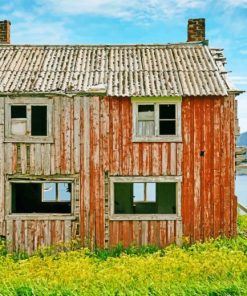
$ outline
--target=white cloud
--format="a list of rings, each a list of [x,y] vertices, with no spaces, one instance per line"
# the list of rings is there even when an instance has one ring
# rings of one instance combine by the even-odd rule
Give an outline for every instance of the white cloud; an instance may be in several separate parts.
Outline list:
[[[205,0],[199,0],[146,0],[145,1],[139,0],[93,0],[89,1],[85,0],[37,0],[37,2],[41,7],[43,9],[52,11],[58,14],[73,15],[80,15],[85,14],[114,17],[116,18],[129,19],[133,18],[142,19],[148,18],[149,19],[157,19],[171,18],[182,13],[187,10],[192,9],[202,9],[205,5]]]
[[[59,44],[66,43],[69,39],[69,31],[67,28],[66,24],[63,20],[57,21],[46,19],[42,15],[35,13],[32,11],[26,11],[22,9],[17,8],[13,8],[10,13],[6,15],[1,11],[2,7],[0,4],[0,19],[7,19],[11,20],[11,39],[14,44],[21,44],[25,43],[32,44]]]
[[[247,76],[231,76],[231,78],[230,78],[232,82],[236,85],[247,85]]]
[[[247,0],[225,0],[225,2],[226,6],[231,7],[247,7]]]
[[[247,49],[245,50],[240,50],[240,53],[244,55],[247,55]]]

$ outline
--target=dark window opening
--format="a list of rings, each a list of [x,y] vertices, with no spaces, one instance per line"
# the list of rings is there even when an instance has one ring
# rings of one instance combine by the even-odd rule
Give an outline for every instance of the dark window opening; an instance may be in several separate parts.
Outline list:
[[[26,106],[24,105],[12,105],[11,108],[11,118],[26,118]]]
[[[12,183],[12,213],[71,213],[71,183]],[[48,188],[46,184],[55,184],[55,187],[58,187],[58,200],[56,194],[54,197],[52,190],[53,185],[51,185],[51,188]],[[46,193],[49,192],[49,194]]]
[[[148,112],[154,112],[154,105],[138,105],[138,112],[142,113],[145,112],[145,113]]]
[[[160,131],[159,129],[160,135],[175,135],[176,133],[176,122],[174,121],[160,121]]]
[[[160,119],[175,119],[176,117],[176,106],[173,104],[168,105],[168,104],[166,105],[159,105],[160,113]]]
[[[172,104],[170,105],[166,104],[168,105],[159,105],[159,134],[162,135],[176,135],[176,105]]]
[[[46,136],[47,134],[47,106],[32,106],[31,109],[31,135],[34,136]]]
[[[164,183],[114,183],[114,213],[117,214],[176,214],[176,183],[162,182]]]

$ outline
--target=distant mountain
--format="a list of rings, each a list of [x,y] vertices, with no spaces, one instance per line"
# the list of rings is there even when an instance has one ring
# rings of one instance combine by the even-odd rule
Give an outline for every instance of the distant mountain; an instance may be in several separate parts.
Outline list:
[[[243,134],[242,132],[238,138],[237,142],[237,146],[247,146],[247,132],[244,132]]]

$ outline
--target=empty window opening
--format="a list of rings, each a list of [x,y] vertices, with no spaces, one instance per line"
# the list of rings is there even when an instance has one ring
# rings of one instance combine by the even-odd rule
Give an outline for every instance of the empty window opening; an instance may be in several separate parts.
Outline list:
[[[26,106],[24,105],[12,105],[11,108],[11,118],[26,118]]]
[[[119,183],[115,182],[114,185],[114,214],[176,214],[176,182],[140,183]]]
[[[12,213],[71,213],[71,190],[72,184],[68,182],[58,182],[34,183],[36,182],[28,183],[21,183],[17,182],[15,183],[11,183],[12,187]]]
[[[159,134],[162,135],[176,135],[176,105],[174,104],[169,104],[171,105],[165,104],[167,105],[159,105]]]
[[[155,115],[154,104],[151,104],[147,105],[138,105],[138,127],[137,132],[138,130],[138,136],[151,136],[155,135]]]
[[[47,106],[36,106],[36,105],[31,107],[31,135],[34,136],[46,136],[47,134]]]

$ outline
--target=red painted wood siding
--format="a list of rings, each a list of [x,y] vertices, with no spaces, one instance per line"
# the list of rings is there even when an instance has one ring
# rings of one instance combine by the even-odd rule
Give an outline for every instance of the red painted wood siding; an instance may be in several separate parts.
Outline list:
[[[189,236],[191,241],[215,237],[222,234],[229,236],[236,234],[236,201],[234,195],[234,154],[235,150],[234,135],[234,98],[230,97],[226,98],[184,98],[182,105],[182,123],[183,143],[132,143],[132,106],[129,98],[108,98],[100,99],[96,97],[90,99],[90,205],[88,209],[89,223],[89,229],[81,228],[81,235],[86,241],[90,241],[90,245],[104,246],[105,217],[104,212],[104,173],[108,171],[109,175],[138,176],[183,175],[182,194],[182,212],[184,235]],[[170,221],[109,221],[109,244],[114,245],[121,242],[126,246],[132,243],[141,244],[155,244],[162,246],[175,241],[176,235],[176,222]],[[85,226],[85,217],[81,215],[81,224]],[[200,150],[205,152],[204,158],[200,156]],[[83,195],[80,200],[84,200]],[[82,208],[82,213],[86,212]]]
[[[235,135],[234,126],[235,122],[234,97],[228,97],[226,98],[184,98],[182,106],[183,134],[183,175],[182,198],[182,211],[184,235],[190,237],[191,241],[201,240],[222,235],[231,236],[236,234],[236,226],[237,202],[234,195],[235,147]],[[200,151],[205,151],[205,156],[200,158]]]

